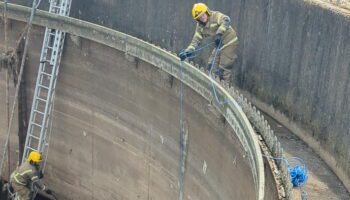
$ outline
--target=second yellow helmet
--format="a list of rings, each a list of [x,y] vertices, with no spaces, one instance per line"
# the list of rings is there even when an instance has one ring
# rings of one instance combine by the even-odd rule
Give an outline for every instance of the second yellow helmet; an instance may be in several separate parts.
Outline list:
[[[41,156],[41,154],[40,153],[36,151],[32,151],[29,155],[28,157],[28,161],[31,161],[35,163],[38,163],[42,161]]]
[[[192,11],[192,15],[193,19],[198,20],[196,19],[200,18],[206,11],[209,16],[210,14],[208,6],[203,3],[197,3],[193,5]]]

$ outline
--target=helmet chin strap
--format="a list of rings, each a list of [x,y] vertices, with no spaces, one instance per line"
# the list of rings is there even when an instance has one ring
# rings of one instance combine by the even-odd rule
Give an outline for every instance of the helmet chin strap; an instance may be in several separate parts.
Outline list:
[[[207,22],[203,22],[198,19],[197,20],[197,21],[200,25],[205,26],[206,26],[206,25],[208,21],[207,19]]]

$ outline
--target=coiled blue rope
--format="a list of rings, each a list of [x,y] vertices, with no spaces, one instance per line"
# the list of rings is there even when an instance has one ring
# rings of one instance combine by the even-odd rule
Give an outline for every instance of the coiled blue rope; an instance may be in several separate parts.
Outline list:
[[[291,157],[292,161],[298,161],[298,163],[289,161],[288,169],[290,174],[291,180],[294,187],[298,187],[303,185],[307,182],[308,176],[308,171],[305,163],[301,158],[295,157]]]
[[[303,185],[307,182],[308,176],[308,172],[307,167],[303,159],[296,157],[291,157],[287,159],[288,158],[280,157],[274,157],[263,155],[269,159],[280,160],[284,161],[287,165],[288,169],[291,179],[291,181],[294,187],[299,187]]]

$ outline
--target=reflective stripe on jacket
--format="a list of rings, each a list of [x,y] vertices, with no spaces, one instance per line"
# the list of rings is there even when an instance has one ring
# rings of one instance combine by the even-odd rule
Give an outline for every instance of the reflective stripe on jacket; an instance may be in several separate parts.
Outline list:
[[[215,36],[216,34],[220,34],[224,35],[222,37],[223,41],[222,42],[223,46],[234,43],[238,43],[238,39],[235,30],[231,27],[230,22],[231,22],[229,17],[217,11],[211,11],[211,15],[209,16],[208,21],[205,25],[205,26],[197,22],[197,26],[192,40],[190,44],[186,49],[191,51],[196,49],[199,45],[203,38]]]
[[[36,166],[30,164],[29,161],[26,161],[11,174],[11,182],[14,183],[21,185],[29,186],[30,183],[39,182],[39,172]],[[38,187],[41,188],[44,186],[42,184],[38,184]]]

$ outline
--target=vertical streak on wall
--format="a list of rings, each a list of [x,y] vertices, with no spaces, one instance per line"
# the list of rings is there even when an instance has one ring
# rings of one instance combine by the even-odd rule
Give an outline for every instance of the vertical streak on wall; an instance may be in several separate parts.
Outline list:
[[[180,150],[179,155],[180,153],[179,166],[179,200],[183,200],[184,192],[185,173],[186,167],[187,146],[188,132],[187,128],[185,128],[184,111],[184,105],[183,107],[184,99],[184,86],[182,80],[180,83],[180,88],[179,92],[180,96]],[[183,63],[181,60],[180,78],[183,79]]]
[[[180,169],[179,178],[179,200],[183,200],[184,192],[185,177],[186,165],[187,152],[188,136],[188,129],[186,128],[185,127],[184,123],[182,122],[180,134],[180,160],[179,171]]]
[[[20,85],[20,89],[18,99],[18,136],[19,140],[18,141],[19,145],[19,149],[18,160],[22,158],[24,147],[26,136],[27,127],[28,121],[28,113],[27,102],[26,85],[26,81],[25,75],[23,79],[22,77],[21,83],[16,83]],[[20,42],[17,50],[18,60],[22,60],[22,53],[24,46],[24,40],[20,37]],[[17,72],[20,68],[19,62],[17,66]]]
[[[147,176],[147,199],[150,199],[150,189],[151,173],[151,164],[150,162],[152,154],[152,138],[153,128],[151,125],[150,130],[148,136],[148,149],[147,151],[149,159],[147,159],[147,168],[148,166],[147,171],[148,169]]]
[[[10,114],[9,105],[10,98],[9,93],[10,90],[9,85],[9,72],[10,74],[9,60],[7,60],[6,81],[6,97],[7,123],[7,130],[8,132],[10,119],[9,118]],[[3,14],[4,22],[4,27],[5,45],[5,55],[9,54],[8,53],[8,34],[7,36],[8,28],[7,9],[7,0],[4,0],[4,10]],[[7,148],[8,154],[8,176],[10,176],[11,168],[10,162],[11,158],[10,151],[10,145],[8,145],[8,150]]]

